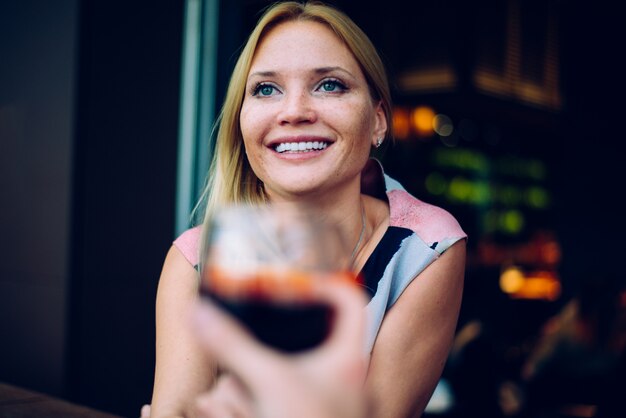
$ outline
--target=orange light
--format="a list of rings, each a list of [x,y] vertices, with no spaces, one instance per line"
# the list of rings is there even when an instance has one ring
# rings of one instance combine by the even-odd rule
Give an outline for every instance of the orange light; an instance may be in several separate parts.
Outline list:
[[[403,140],[408,138],[410,133],[410,118],[409,111],[404,108],[394,108],[392,116],[393,128],[393,134],[394,138],[398,139]]]
[[[538,271],[527,273],[522,272],[518,267],[509,267],[503,271],[500,277],[500,287],[503,292],[516,299],[534,299],[554,301],[560,296],[561,290],[561,285],[555,273],[550,271]]]
[[[413,129],[417,136],[421,137],[425,137],[432,136],[434,132],[433,124],[433,120],[436,114],[433,109],[427,106],[421,106],[414,108],[411,114],[411,122]]]
[[[508,294],[512,294],[520,290],[524,286],[525,278],[523,272],[519,268],[515,267],[509,267],[501,273],[500,280],[500,287],[503,292]]]
[[[552,301],[556,300],[560,294],[561,288],[560,284],[558,281],[544,277],[538,276],[540,277],[527,277],[524,284],[520,290],[511,295],[512,297],[520,299],[540,299]]]

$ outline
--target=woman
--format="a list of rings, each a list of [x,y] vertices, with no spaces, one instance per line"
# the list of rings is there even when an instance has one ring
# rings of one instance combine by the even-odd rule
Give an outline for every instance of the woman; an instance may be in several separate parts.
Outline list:
[[[215,155],[204,196],[206,221],[223,204],[234,202],[295,202],[307,204],[337,224],[345,239],[353,245],[353,268],[363,275],[369,300],[367,304],[368,327],[365,347],[367,370],[365,389],[372,416],[405,417],[421,414],[441,374],[454,333],[461,299],[465,259],[465,235],[451,214],[411,197],[396,181],[384,175],[378,162],[369,159],[370,151],[389,138],[391,127],[391,101],[383,64],[367,36],[344,14],[323,4],[286,2],[269,7],[251,34],[235,66],[219,120]],[[197,297],[198,289],[198,248],[203,228],[194,228],[177,239],[167,255],[160,280],[157,299],[157,356],[152,417],[185,416],[196,395],[215,385],[219,387],[215,361],[199,345],[184,316]]]

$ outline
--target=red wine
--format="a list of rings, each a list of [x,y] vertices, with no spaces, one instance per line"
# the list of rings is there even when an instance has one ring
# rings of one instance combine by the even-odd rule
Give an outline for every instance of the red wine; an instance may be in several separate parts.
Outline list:
[[[316,303],[294,304],[272,302],[268,300],[259,299],[241,300],[231,300],[219,297],[214,294],[209,294],[210,299],[245,324],[248,329],[262,342],[274,348],[285,352],[292,353],[314,348],[323,342],[328,335],[332,320],[332,310],[328,305]]]
[[[202,278],[201,293],[215,302],[246,325],[249,329],[260,341],[284,352],[296,352],[314,348],[325,340],[331,328],[333,312],[330,306],[313,300],[311,296],[311,286],[314,281],[325,280],[355,280],[354,275],[347,272],[317,274],[293,270],[267,267],[257,269],[254,274],[239,273],[214,267],[207,267]]]

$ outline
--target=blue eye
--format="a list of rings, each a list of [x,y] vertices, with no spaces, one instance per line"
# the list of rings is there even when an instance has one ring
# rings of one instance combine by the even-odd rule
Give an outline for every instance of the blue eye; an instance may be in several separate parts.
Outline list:
[[[256,86],[253,92],[253,95],[257,96],[256,95],[264,97],[266,96],[270,96],[275,93],[275,87],[269,84],[258,84],[260,85]]]
[[[328,93],[337,92],[342,92],[346,90],[347,90],[346,86],[337,80],[333,79],[328,79],[330,80],[326,80],[321,83],[319,89],[324,92],[330,92]]]
[[[333,82],[327,81],[329,82],[324,82],[322,85],[322,89],[325,91],[333,91],[337,88],[337,84],[334,82]]]

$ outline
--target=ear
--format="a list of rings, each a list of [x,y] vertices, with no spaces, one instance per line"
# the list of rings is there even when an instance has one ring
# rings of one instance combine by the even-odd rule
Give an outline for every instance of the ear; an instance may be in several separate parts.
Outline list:
[[[374,127],[373,132],[373,136],[371,139],[372,146],[376,147],[380,145],[378,142],[380,138],[384,139],[388,128],[386,116],[381,102],[380,100],[376,106],[375,113]]]

